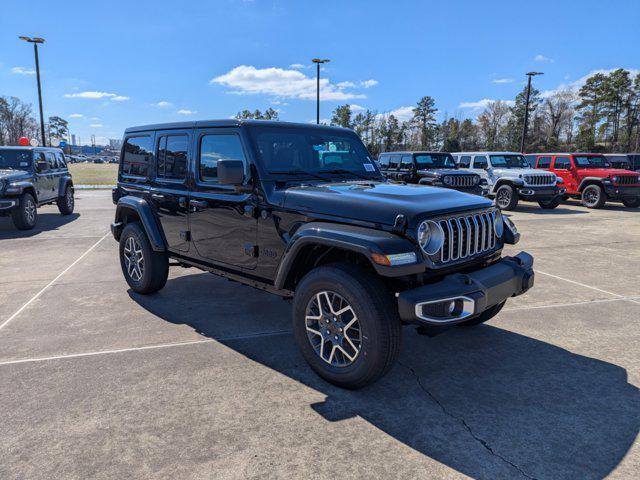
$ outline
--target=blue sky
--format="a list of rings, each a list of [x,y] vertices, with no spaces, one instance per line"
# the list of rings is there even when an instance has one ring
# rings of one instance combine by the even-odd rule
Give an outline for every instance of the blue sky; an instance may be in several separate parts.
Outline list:
[[[315,118],[315,73],[309,62],[314,56],[332,59],[323,72],[322,118],[328,118],[337,105],[346,103],[404,116],[423,94],[434,97],[441,114],[475,117],[488,99],[511,100],[522,87],[525,71],[540,70],[546,74],[535,79],[537,88],[550,91],[564,85],[577,85],[589,72],[618,68],[639,69],[640,3],[636,0],[582,1],[359,1],[220,0],[216,1],[63,1],[3,0],[0,18],[0,95],[13,95],[36,105],[36,91],[32,50],[17,35],[40,36],[47,38],[40,55],[44,94],[45,115],[59,115],[69,120],[71,129],[87,144],[92,133],[99,139],[121,137],[124,128],[131,125],[190,119],[228,118],[243,109],[278,109],[283,120],[308,122]]]

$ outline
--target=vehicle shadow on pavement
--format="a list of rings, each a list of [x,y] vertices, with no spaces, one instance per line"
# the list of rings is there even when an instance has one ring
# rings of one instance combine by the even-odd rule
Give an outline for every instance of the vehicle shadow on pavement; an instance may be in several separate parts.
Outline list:
[[[398,363],[387,376],[374,385],[358,391],[342,390],[323,381],[308,368],[298,351],[291,334],[282,328],[289,325],[290,305],[279,298],[203,274],[171,278],[161,294],[144,297],[130,292],[131,298],[152,313],[171,323],[189,325],[202,335],[214,339],[248,358],[326,395],[326,401],[309,406],[327,421],[334,422],[358,416],[405,445],[472,478],[604,478],[616,468],[633,444],[640,428],[640,395],[638,389],[629,383],[626,370],[616,365],[577,354],[551,344],[488,325],[467,329],[453,329],[433,338],[419,336],[412,327],[405,327],[401,356]],[[236,335],[226,336],[219,334],[229,322],[234,324]],[[217,299],[224,299],[221,307]]]
[[[551,215],[549,216],[558,215],[581,215],[589,213],[585,206],[583,210],[576,210],[567,208],[563,208],[562,205],[559,206],[554,209],[544,209],[540,207],[536,204],[534,205],[524,204],[519,204],[515,211],[523,213],[539,215]],[[510,212],[502,212],[508,214],[512,212]]]
[[[10,217],[0,217],[0,240],[5,239],[27,238],[32,237],[44,232],[56,230],[78,219],[81,214],[75,213],[68,215],[62,215],[58,213],[38,213],[37,224],[32,230],[18,230],[14,225]]]

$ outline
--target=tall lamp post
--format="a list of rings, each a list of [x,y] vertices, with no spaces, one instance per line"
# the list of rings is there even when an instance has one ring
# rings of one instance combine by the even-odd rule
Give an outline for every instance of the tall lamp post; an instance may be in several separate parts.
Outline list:
[[[320,65],[331,61],[328,59],[323,59],[315,58],[311,61],[316,64],[317,68],[317,86],[316,111],[317,109],[316,116],[316,123],[319,124],[320,122]]]
[[[44,123],[43,109],[42,102],[41,85],[39,65],[38,50],[38,44],[41,44],[45,42],[45,38],[36,37],[32,37],[20,36],[19,39],[26,41],[34,44],[34,49],[36,69],[37,80],[38,94],[39,105],[40,121],[41,136],[42,146],[46,146]]]
[[[525,152],[525,143],[527,132],[529,111],[530,95],[532,79],[533,76],[542,75],[544,74],[541,72],[529,72],[526,74],[528,77],[528,81],[526,95],[525,109],[525,113],[523,129],[521,139],[520,148],[520,152],[523,153]]]

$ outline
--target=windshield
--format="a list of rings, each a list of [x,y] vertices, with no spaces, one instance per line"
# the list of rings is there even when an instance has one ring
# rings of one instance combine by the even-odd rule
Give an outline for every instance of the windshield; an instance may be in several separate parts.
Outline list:
[[[0,169],[26,169],[30,167],[32,160],[32,151],[27,150],[0,149]]]
[[[490,155],[492,166],[496,168],[531,168],[527,162],[524,157],[525,156],[515,154],[511,155]]]
[[[266,171],[273,176],[285,175],[330,180],[337,178],[380,179],[380,173],[358,136],[354,133],[306,128],[286,128],[265,126],[249,128],[259,158]]]
[[[451,168],[455,168],[456,165],[454,161],[452,156],[448,154],[416,154],[415,157],[418,170],[419,169]]]
[[[581,155],[583,156],[574,156],[574,160],[577,168],[608,168],[609,165],[604,156],[599,155],[595,155],[591,156]]]

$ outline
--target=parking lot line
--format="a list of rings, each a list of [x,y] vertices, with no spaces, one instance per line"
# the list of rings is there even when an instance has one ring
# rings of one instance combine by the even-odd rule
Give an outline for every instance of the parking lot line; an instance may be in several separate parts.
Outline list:
[[[97,247],[99,243],[107,237],[111,233],[108,232],[103,236],[87,250],[71,264],[67,267],[44,287],[38,292],[18,310],[0,325],[0,330],[8,324],[14,319],[23,311],[34,301],[38,298],[69,270],[78,263],[86,256]]]
[[[606,303],[612,302],[629,301],[636,302],[635,297],[620,297],[622,298],[605,299],[589,300],[574,302],[540,305],[528,306],[505,308],[501,311],[505,312],[512,311],[529,310],[551,308],[562,307],[577,306],[589,304]]]
[[[611,295],[617,297],[621,299],[628,299],[623,295],[622,295],[605,290],[589,285],[579,282],[562,277],[552,274],[538,270],[535,270],[535,272],[544,275],[580,286],[597,291]]]

